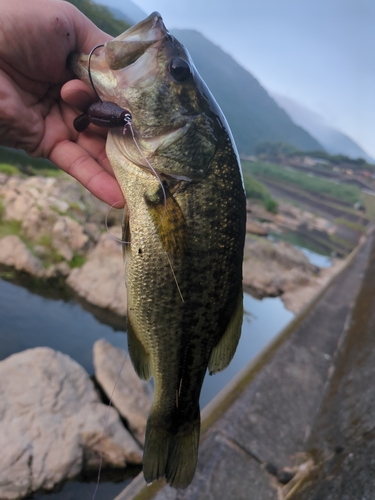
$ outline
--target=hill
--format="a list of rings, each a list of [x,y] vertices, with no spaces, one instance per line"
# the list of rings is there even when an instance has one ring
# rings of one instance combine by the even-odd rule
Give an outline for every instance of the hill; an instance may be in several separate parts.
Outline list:
[[[187,47],[199,72],[205,81],[221,107],[231,127],[240,154],[252,154],[256,145],[261,142],[267,141],[278,142],[287,142],[302,150],[316,150],[323,149],[320,143],[301,127],[295,124],[284,110],[280,107],[255,78],[229,55],[198,32],[194,30],[183,30],[177,29],[170,32]]]
[[[333,155],[341,154],[353,158],[362,158],[373,164],[375,160],[364,151],[358,144],[345,134],[330,126],[323,117],[307,108],[294,100],[282,95],[273,93],[273,97],[280,106],[285,110],[295,123],[301,126],[320,142],[327,152]]]

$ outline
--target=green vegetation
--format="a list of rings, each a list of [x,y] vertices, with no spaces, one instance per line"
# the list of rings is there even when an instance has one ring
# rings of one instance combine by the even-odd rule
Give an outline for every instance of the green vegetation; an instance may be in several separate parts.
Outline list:
[[[31,158],[23,151],[0,147],[0,171],[9,175],[13,175],[18,171],[26,175],[40,175],[49,176],[61,174],[61,170],[56,167],[53,163],[48,160],[41,158]],[[14,171],[14,166],[18,170]]]
[[[82,12],[98,26],[102,30],[115,37],[127,30],[131,26],[123,20],[116,19],[107,7],[98,4],[90,0],[67,0]]]
[[[344,226],[354,231],[366,233],[366,227],[356,222],[351,221],[347,219],[344,217],[340,217],[332,221],[337,225],[339,225]]]
[[[277,158],[288,157],[293,156],[297,154],[306,154],[299,149],[289,143],[265,141],[265,142],[258,143],[254,149],[254,153],[258,156],[266,159],[273,158]]]
[[[13,235],[15,235],[20,236],[21,228],[21,222],[12,220],[13,221],[1,221],[0,228],[0,239],[6,236]]]
[[[346,184],[338,184],[319,177],[315,177],[304,173],[288,169],[280,165],[263,162],[247,162],[242,162],[244,172],[257,176],[262,176],[286,183],[298,186],[300,188],[309,192],[321,193],[329,196],[333,198],[353,205],[357,202],[362,201],[361,192],[357,186]]]
[[[69,264],[70,268],[81,267],[82,267],[85,262],[86,262],[86,258],[80,255],[75,254],[71,260],[71,261],[67,263]]]
[[[367,163],[365,159],[361,158],[353,159],[341,154],[333,155],[321,150],[303,151],[288,143],[282,142],[277,142],[265,141],[256,145],[254,152],[261,160],[279,163],[280,162],[289,158],[298,157],[298,156],[303,157],[307,156],[318,159],[325,160],[329,163],[328,169],[337,166],[348,168],[355,170],[359,169],[373,171],[375,170],[375,165]],[[321,164],[320,168],[324,168],[325,166]]]
[[[1,163],[0,166],[0,173],[2,173],[8,175],[13,175],[19,173],[19,170],[13,165],[12,165],[5,163]]]
[[[366,212],[366,216],[371,220],[375,220],[375,196],[365,192],[362,192],[363,199]]]
[[[260,182],[254,177],[248,173],[244,173],[244,181],[246,193],[247,198],[261,201],[264,205],[265,209],[273,213],[277,213],[278,209],[278,205],[276,201],[272,198],[267,188]]]

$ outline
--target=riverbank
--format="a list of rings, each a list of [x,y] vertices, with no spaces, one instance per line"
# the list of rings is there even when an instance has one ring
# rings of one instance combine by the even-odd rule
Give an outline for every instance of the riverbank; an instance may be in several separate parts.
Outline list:
[[[121,244],[115,239],[121,236],[120,222],[122,213],[113,209],[107,217],[108,207],[91,195],[74,180],[62,174],[55,177],[22,177],[0,174],[0,263],[35,277],[42,282],[48,280],[62,280],[89,303],[114,312],[121,317],[126,315],[126,289],[124,283],[124,269]],[[302,252],[286,242],[266,239],[268,234],[294,230],[301,226],[311,231],[330,232],[333,226],[329,221],[284,203],[280,205],[280,212],[276,215],[269,213],[257,204],[248,202],[247,235],[244,259],[244,290],[259,298],[280,296],[288,309],[294,312],[301,310],[330,278],[339,271],[342,260],[335,260],[331,267],[323,270],[312,264]],[[106,216],[109,232],[105,227]]]

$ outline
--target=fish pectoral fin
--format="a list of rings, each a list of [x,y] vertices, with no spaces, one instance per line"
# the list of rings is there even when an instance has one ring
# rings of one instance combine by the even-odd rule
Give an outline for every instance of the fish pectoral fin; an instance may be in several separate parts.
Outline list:
[[[150,358],[138,337],[137,337],[130,320],[128,316],[127,332],[128,340],[128,349],[130,358],[132,362],[134,368],[137,374],[141,380],[149,380],[152,375],[151,367]]]
[[[181,256],[189,253],[189,239],[188,228],[182,211],[178,203],[165,185],[163,190],[160,185],[154,192],[145,193],[145,201],[154,224],[164,249],[170,256]]]
[[[208,368],[210,375],[214,374],[226,368],[231,361],[234,355],[240,338],[243,319],[243,294],[241,289],[236,305],[235,309],[226,331],[212,351],[209,359]]]

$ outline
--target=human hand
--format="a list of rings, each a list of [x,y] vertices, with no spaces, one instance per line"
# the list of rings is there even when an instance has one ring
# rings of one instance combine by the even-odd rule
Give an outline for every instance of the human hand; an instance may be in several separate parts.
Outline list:
[[[116,203],[116,208],[124,204],[122,193],[115,178],[105,153],[105,131],[77,133],[73,126],[73,120],[78,115],[77,108],[83,110],[95,100],[94,92],[73,76],[66,63],[70,52],[89,53],[94,46],[112,38],[100,30],[70,3],[60,0],[2,0],[0,6],[0,145],[23,149],[31,156],[48,158],[59,167],[74,177],[96,196],[111,205]]]

